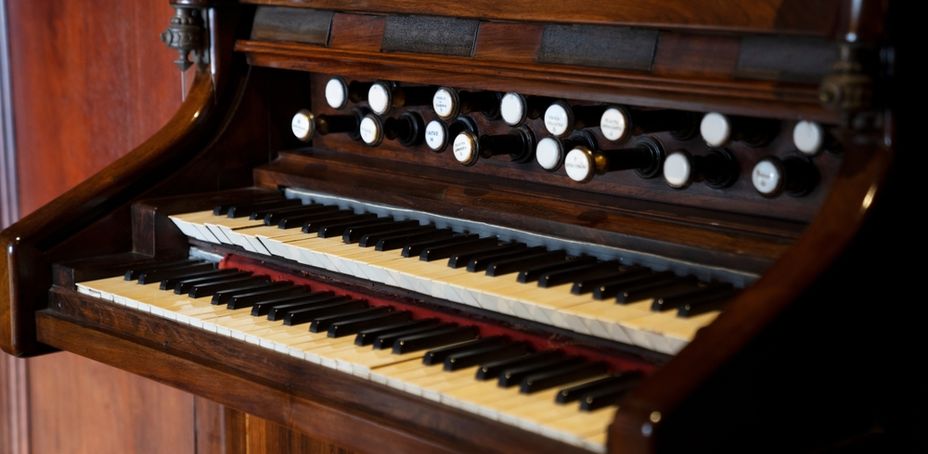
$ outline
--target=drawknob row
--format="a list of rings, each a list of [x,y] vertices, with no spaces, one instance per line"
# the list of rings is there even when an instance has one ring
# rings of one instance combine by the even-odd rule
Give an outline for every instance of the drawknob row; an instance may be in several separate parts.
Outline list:
[[[683,189],[698,181],[717,189],[731,186],[738,179],[739,167],[731,153],[723,149],[711,149],[707,155],[694,155],[682,150],[666,154],[659,141],[647,136],[639,136],[628,146],[615,149],[597,149],[595,139],[586,131],[576,131],[564,140],[548,137],[537,140],[531,130],[525,126],[513,128],[506,134],[480,135],[475,121],[467,117],[459,117],[446,129],[442,123],[433,121],[424,127],[421,115],[410,111],[385,119],[373,114],[357,110],[351,115],[317,115],[302,109],[292,119],[291,128],[297,138],[308,142],[315,135],[346,133],[370,146],[379,145],[385,139],[397,141],[405,146],[416,146],[424,140],[431,149],[442,150],[449,135],[453,135],[452,154],[461,165],[473,166],[482,158],[506,155],[512,162],[525,163],[533,159],[545,170],[553,172],[563,167],[568,177],[577,182],[589,182],[597,175],[618,171],[633,170],[642,178],[653,178],[661,174],[667,185],[675,189]],[[784,193],[799,197],[809,193],[818,182],[818,172],[808,159],[796,157],[782,160],[774,156],[758,160],[751,172],[751,182],[756,191],[765,197],[774,197]]]
[[[486,91],[467,91],[448,87],[406,86],[384,81],[372,82],[346,81],[340,77],[333,77],[325,85],[325,97],[328,105],[337,110],[345,108],[349,102],[356,103],[366,101],[373,113],[383,116],[398,108],[430,105],[438,118],[445,121],[450,121],[462,115],[481,113],[489,119],[501,119],[510,126],[519,126],[531,119],[543,118],[544,129],[553,137],[567,138],[575,131],[598,127],[604,139],[615,142],[623,142],[636,135],[670,132],[677,140],[686,140],[699,134],[708,146],[718,148],[737,141],[756,148],[765,146],[775,138],[781,128],[778,120],[744,117],[713,112],[706,113],[700,118],[697,113],[662,109],[646,109],[618,106],[594,105],[575,105],[541,96],[528,96],[513,92],[502,94]],[[837,144],[818,123],[802,120],[793,126],[792,139],[797,150],[807,155],[814,155],[825,149],[835,149]],[[439,140],[431,143],[446,145]]]

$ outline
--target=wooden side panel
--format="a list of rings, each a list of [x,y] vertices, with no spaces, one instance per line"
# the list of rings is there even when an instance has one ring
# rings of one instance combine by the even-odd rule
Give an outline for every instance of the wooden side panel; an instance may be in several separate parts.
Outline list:
[[[102,168],[149,137],[169,119],[181,103],[181,80],[173,61],[176,55],[159,41],[158,36],[173,14],[168,2],[160,0],[132,1],[108,0],[95,2],[91,5],[63,0],[46,1],[10,0],[8,4],[13,97],[18,154],[20,213],[25,215]]]
[[[134,375],[69,353],[58,353],[29,360],[30,374],[29,402],[33,452],[121,452],[154,453],[193,452],[194,447],[193,414],[193,396]]]
[[[181,99],[181,80],[172,62],[174,56],[157,38],[173,13],[166,0],[133,1],[105,0],[90,5],[62,0],[47,1],[8,0],[11,66],[16,131],[20,213],[27,214],[141,143],[162,125],[179,106]],[[0,410],[0,419],[17,429],[0,449],[25,447],[18,452],[194,452],[193,396],[69,353],[61,353],[27,361],[18,375],[26,381]],[[20,401],[20,415],[7,413]],[[10,378],[11,371],[2,370]]]
[[[166,0],[133,1],[105,0],[91,6],[60,0],[40,2],[9,0],[9,6],[15,121],[18,144],[17,168],[21,214],[26,215],[144,142],[170,118],[182,101],[182,80],[172,61],[177,56],[157,39],[173,13]],[[336,453],[340,450],[247,415],[239,411],[67,352],[28,360],[15,360],[0,352],[0,452],[104,452],[244,454],[248,434],[261,439],[276,439],[278,433],[295,452]],[[246,417],[256,421],[252,432],[245,432]],[[259,452],[276,452],[272,446],[264,446]],[[259,432],[268,425],[269,435]]]
[[[246,454],[274,454],[279,453],[302,454],[347,454],[351,452],[330,444],[320,442],[288,429],[273,422],[247,414],[245,418],[246,436]]]

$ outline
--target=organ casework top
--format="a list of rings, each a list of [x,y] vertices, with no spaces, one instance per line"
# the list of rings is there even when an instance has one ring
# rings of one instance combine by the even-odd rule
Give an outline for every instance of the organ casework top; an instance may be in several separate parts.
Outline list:
[[[891,430],[871,386],[887,376],[860,361],[878,351],[909,348],[888,343],[880,305],[855,305],[896,284],[866,278],[890,273],[863,253],[890,222],[885,194],[895,165],[894,112],[887,89],[895,47],[884,3],[836,1],[795,8],[787,1],[762,7],[673,0],[656,5],[518,0],[473,8],[439,2],[174,1],[178,19],[167,35],[182,33],[181,21],[200,28],[205,40],[168,39],[197,74],[185,102],[166,128],[111,167],[2,232],[0,347],[22,357],[62,348],[147,376],[356,451],[560,452],[797,451],[838,449]]]

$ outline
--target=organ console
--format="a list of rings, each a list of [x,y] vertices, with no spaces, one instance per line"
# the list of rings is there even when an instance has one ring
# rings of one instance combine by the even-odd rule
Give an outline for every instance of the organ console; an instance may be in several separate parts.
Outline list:
[[[888,381],[882,370],[862,364],[873,351],[886,347],[880,309],[852,309],[844,302],[880,294],[883,274],[862,280],[889,213],[896,159],[895,99],[889,86],[897,37],[888,31],[901,3],[861,1],[661,2],[470,2],[239,0],[171,0],[178,17],[168,34],[183,63],[196,65],[196,78],[181,109],[166,127],[120,161],[2,232],[0,347],[23,357],[62,348],[158,380],[355,450],[522,452],[830,451],[898,432],[882,415],[887,404],[868,389]]]

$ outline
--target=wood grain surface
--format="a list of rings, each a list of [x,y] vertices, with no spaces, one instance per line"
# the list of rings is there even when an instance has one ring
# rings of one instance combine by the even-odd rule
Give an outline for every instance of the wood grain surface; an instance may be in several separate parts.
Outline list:
[[[172,62],[176,55],[157,38],[174,13],[166,0],[133,1],[107,0],[88,5],[60,0],[41,2],[8,0],[17,154],[20,213],[24,216],[77,184],[151,137],[179,109],[184,83]],[[69,353],[58,353],[28,360],[15,360],[0,352],[0,447],[0,452],[35,452],[246,453],[245,413],[109,366]],[[300,446],[314,447],[300,452],[338,452],[332,447],[293,433]],[[264,425],[254,416],[250,436],[261,438]],[[187,74],[187,87],[194,76]]]
[[[46,1],[8,0],[11,65],[16,132],[20,214],[25,215],[86,178],[150,136],[169,118],[181,102],[181,80],[172,62],[173,54],[156,38],[173,13],[168,3],[160,0],[130,2],[107,0],[88,5],[62,0]],[[193,396],[66,352],[16,363],[14,367],[28,370],[2,371],[6,376],[28,377],[15,392],[26,407],[21,409],[17,423],[22,428],[11,446],[28,446],[31,452],[190,452],[194,449]],[[4,358],[7,368],[15,363]]]

